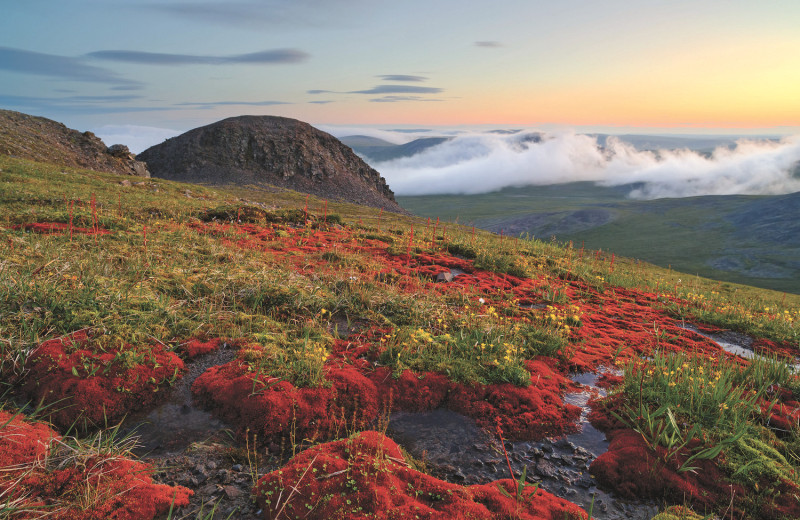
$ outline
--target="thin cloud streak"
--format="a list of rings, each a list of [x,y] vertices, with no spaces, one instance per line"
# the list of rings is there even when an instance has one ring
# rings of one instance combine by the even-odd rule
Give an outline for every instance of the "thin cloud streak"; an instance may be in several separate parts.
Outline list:
[[[407,85],[380,85],[366,90],[350,91],[347,93],[354,94],[425,94],[443,93],[443,89],[435,87],[427,87]]]
[[[206,108],[213,108],[219,106],[241,105],[246,106],[269,106],[290,104],[290,103],[279,101],[257,101],[253,102],[241,101],[218,101],[216,102],[188,102],[176,103],[175,106],[184,106]]]
[[[127,63],[153,65],[218,65],[241,64],[290,64],[303,62],[311,56],[307,53],[296,49],[274,49],[244,54],[225,56],[193,55],[160,53],[123,50],[104,50],[87,53],[87,57],[103,60]]]
[[[484,48],[499,48],[504,46],[503,44],[497,41],[477,41],[473,43],[475,44],[473,45]]]
[[[379,75],[375,77],[380,78],[385,81],[415,82],[423,82],[428,80],[429,78],[423,76],[409,75]]]
[[[76,58],[42,53],[7,47],[0,47],[0,70],[6,70],[20,73],[51,77],[82,82],[101,83],[121,86],[136,87],[143,86],[140,82],[127,79],[107,69],[84,63],[80,58]]]
[[[393,95],[389,96],[383,96],[385,97],[371,99],[370,102],[380,102],[384,103],[401,102],[408,101],[431,102],[438,102],[443,101],[439,99],[425,98],[418,96],[396,96]]]

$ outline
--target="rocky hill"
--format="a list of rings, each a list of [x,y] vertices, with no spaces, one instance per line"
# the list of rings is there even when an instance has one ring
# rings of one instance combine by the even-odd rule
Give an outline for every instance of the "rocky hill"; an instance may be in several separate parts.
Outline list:
[[[91,132],[81,132],[68,128],[63,124],[49,119],[6,110],[0,110],[0,154],[68,166],[85,168],[105,172],[146,177],[150,176],[145,164],[135,159],[126,146],[117,144],[108,147]]]
[[[395,212],[406,213],[395,201],[393,193],[379,173],[354,154],[351,149],[332,136],[298,120],[271,116],[238,116],[194,129],[150,148],[139,154],[155,177],[188,182],[221,185],[271,185],[307,193],[335,200],[381,208]]]

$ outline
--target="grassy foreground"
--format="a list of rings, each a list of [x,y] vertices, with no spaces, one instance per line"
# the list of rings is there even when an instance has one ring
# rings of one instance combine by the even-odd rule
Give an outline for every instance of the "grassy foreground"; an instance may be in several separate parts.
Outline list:
[[[412,472],[389,440],[366,432],[386,410],[418,411],[446,406],[512,438],[533,439],[571,432],[578,411],[562,402],[569,372],[616,365],[624,371],[607,398],[594,404],[594,420],[613,441],[591,470],[601,484],[622,496],[656,499],[731,518],[791,518],[800,508],[798,417],[800,383],[785,363],[799,354],[800,296],[706,280],[605,253],[492,235],[472,228],[329,202],[291,192],[214,189],[159,180],[121,177],[0,156],[0,375],[0,517],[155,518],[189,502],[189,490],[155,483],[125,445],[102,442],[104,432],[131,411],[155,406],[167,388],[180,380],[192,358],[217,347],[219,338],[236,345],[236,359],[200,375],[191,389],[199,403],[238,427],[240,440],[291,444],[295,450],[314,445],[279,474],[260,475],[253,494],[267,518],[386,518],[394,506],[400,518],[545,518],[555,513],[584,518],[586,513],[511,474],[496,483],[467,489]],[[765,359],[749,362],[727,355],[707,339],[681,327],[688,322],[708,332],[724,329],[747,334]],[[436,275],[452,270],[464,272],[451,282],[435,283]],[[407,487],[402,507],[386,498]],[[20,431],[38,443],[20,445]]]

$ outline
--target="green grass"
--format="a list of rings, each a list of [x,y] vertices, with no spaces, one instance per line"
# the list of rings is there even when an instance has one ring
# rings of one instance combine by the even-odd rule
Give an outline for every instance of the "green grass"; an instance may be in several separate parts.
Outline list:
[[[547,240],[505,238],[466,226],[440,224],[436,230],[423,218],[390,214],[359,206],[331,203],[293,192],[245,188],[211,188],[154,179],[127,178],[0,156],[0,317],[0,369],[5,387],[24,374],[25,359],[40,342],[88,328],[96,332],[101,347],[161,343],[175,349],[188,338],[237,338],[243,346],[240,353],[255,375],[253,393],[261,392],[255,382],[262,375],[307,387],[324,385],[323,366],[335,340],[348,335],[342,328],[387,330],[377,361],[398,373],[405,368],[442,373],[459,382],[528,384],[525,362],[538,354],[563,359],[578,345],[570,343],[570,330],[581,327],[580,300],[624,286],[653,293],[676,320],[689,319],[799,346],[800,296],[709,280],[626,258]],[[778,439],[753,421],[752,396],[736,389],[751,388],[761,395],[771,384],[795,389],[796,382],[781,361],[751,363],[746,369],[685,358],[656,356],[653,367],[670,375],[637,379],[635,369],[624,384],[635,421],[646,404],[650,425],[636,424],[654,443],[678,446],[700,429],[723,449],[736,479],[754,485],[766,476],[784,475],[797,462],[798,440]],[[385,265],[360,248],[372,240],[399,257],[448,252],[474,261],[474,266],[494,273],[536,279],[529,297],[543,307],[535,311],[523,308],[502,290],[485,295],[498,303],[479,304],[476,292],[423,290],[424,279],[405,279],[403,287],[394,273],[377,274]],[[98,236],[30,233],[12,226],[48,221],[92,227],[91,197],[95,196],[100,226],[112,233]],[[287,252],[285,239],[313,246],[317,229],[345,229],[341,243],[308,252],[297,248]],[[243,236],[233,222],[278,229],[275,235],[255,249],[236,244]],[[686,362],[695,380],[673,377]],[[573,288],[565,288],[564,279],[581,281]],[[712,392],[709,378],[721,372]],[[764,456],[751,463],[753,449]],[[701,366],[707,379],[696,377]]]
[[[515,236],[526,233],[548,241],[552,236],[562,243],[582,244],[589,249],[600,249],[681,271],[732,283],[743,284],[800,294],[800,281],[796,259],[800,254],[800,245],[795,238],[800,231],[789,200],[779,204],[779,198],[747,196],[700,197],[646,201],[628,200],[623,189],[598,187],[589,182],[560,185],[507,189],[492,193],[466,196],[450,195],[399,197],[398,201],[405,208],[418,215],[453,221]],[[769,203],[774,199],[776,203],[771,214]]]
[[[671,353],[658,353],[650,361],[629,363],[625,368],[624,382],[616,394],[623,397],[623,406],[613,413],[641,435],[651,447],[663,446],[665,462],[679,454],[689,456],[678,471],[695,471],[694,461],[701,459],[713,459],[720,455],[732,478],[754,490],[751,502],[757,504],[759,500],[765,500],[770,490],[763,488],[763,482],[778,482],[782,480],[800,484],[800,478],[796,471],[800,458],[797,451],[797,431],[786,432],[782,437],[764,426],[762,406],[766,405],[768,410],[776,404],[772,397],[776,388],[785,388],[800,396],[800,381],[781,359],[755,358],[745,367],[734,361],[723,358],[717,360]]]

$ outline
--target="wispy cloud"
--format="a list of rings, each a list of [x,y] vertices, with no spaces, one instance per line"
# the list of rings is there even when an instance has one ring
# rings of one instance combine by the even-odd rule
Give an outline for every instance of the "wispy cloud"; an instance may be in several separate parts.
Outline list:
[[[110,90],[121,91],[132,91],[143,90],[145,86],[141,85],[118,85],[120,86],[116,86],[110,87]]]
[[[227,101],[205,102],[188,102],[176,103],[175,106],[182,106],[202,108],[213,108],[219,106],[241,105],[248,106],[267,106],[288,104],[290,103],[279,101],[273,101],[270,100],[266,101],[255,101],[251,102],[245,101]]]
[[[305,91],[309,94],[314,95],[328,93],[336,93],[335,91],[320,89],[314,89]]]
[[[375,98],[370,100],[372,102],[392,102],[415,101],[421,101],[425,102],[436,101],[442,101],[438,99],[425,98],[418,96],[401,96],[391,95],[379,98]]]
[[[28,110],[32,110],[38,113],[46,112],[78,114],[96,114],[177,110],[173,107],[163,106],[151,106],[131,105],[130,102],[141,100],[140,96],[125,95],[93,96],[40,97],[4,95],[0,95],[0,106],[11,107]]]
[[[144,8],[178,16],[182,18],[195,19],[204,22],[242,26],[254,26],[285,21],[287,17],[279,10],[254,2],[201,2],[193,1],[180,3],[149,3],[142,6]]]
[[[473,45],[484,48],[498,48],[503,47],[503,43],[496,41],[475,41]]]
[[[315,104],[325,104],[334,103],[334,101],[332,100],[319,100],[315,101],[311,101],[308,103]]]
[[[7,47],[0,47],[0,70],[4,70],[27,74],[52,77],[75,81],[110,84],[119,86],[136,87],[142,86],[142,83],[127,79],[107,69],[84,63],[83,59],[42,53]]]
[[[379,75],[375,77],[380,78],[385,81],[415,82],[421,82],[426,81],[429,79],[423,76],[409,75]]]
[[[351,91],[347,93],[354,94],[416,94],[433,94],[443,92],[443,89],[434,87],[428,87],[405,85],[379,85],[367,90]]]
[[[182,21],[191,20],[207,24],[234,26],[240,28],[262,30],[266,27],[281,29],[300,26],[311,27],[329,26],[333,19],[339,18],[351,23],[337,4],[352,4],[354,0],[269,0],[247,1],[208,1],[192,0],[180,2],[150,2],[135,7],[179,17]]]
[[[252,53],[223,56],[197,55],[158,53],[124,50],[104,50],[92,52],[86,55],[92,58],[110,61],[129,63],[155,65],[197,65],[260,64],[279,64],[298,63],[304,61],[310,57],[308,53],[295,49],[271,49]]]
[[[128,95],[108,95],[94,96],[82,95],[55,97],[13,96],[15,95],[2,95],[0,99],[13,103],[46,103],[50,105],[67,105],[77,103],[92,103],[127,102],[142,99],[142,96]]]

